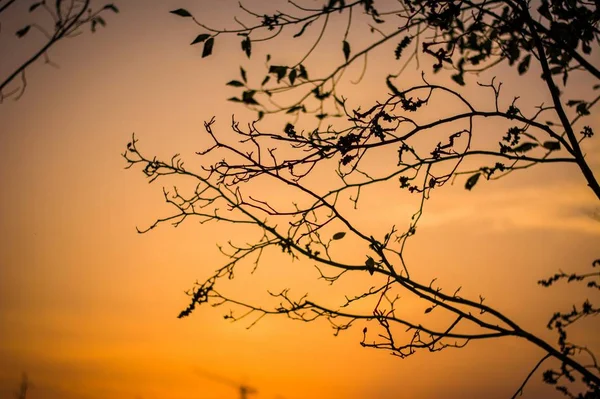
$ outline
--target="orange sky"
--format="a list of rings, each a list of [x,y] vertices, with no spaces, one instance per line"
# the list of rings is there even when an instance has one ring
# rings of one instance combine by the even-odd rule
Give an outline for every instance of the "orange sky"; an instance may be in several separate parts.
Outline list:
[[[466,348],[433,354],[421,353],[404,360],[360,347],[362,325],[334,338],[327,322],[304,324],[280,318],[265,319],[248,331],[244,322],[233,324],[222,318],[225,309],[200,308],[190,318],[179,320],[175,317],[188,302],[182,292],[222,263],[215,244],[245,237],[229,225],[200,226],[192,221],[174,229],[166,225],[142,236],[134,231],[170,211],[162,201],[161,184],[148,185],[139,169],[126,171],[120,154],[134,131],[145,153],[168,157],[180,151],[194,165],[192,154],[206,144],[201,123],[216,114],[219,131],[226,133],[232,112],[244,120],[254,115],[225,100],[238,92],[224,84],[237,76],[239,64],[245,60],[237,40],[218,39],[213,56],[201,60],[199,49],[187,45],[201,30],[167,12],[182,6],[216,27],[230,24],[236,1],[175,0],[115,1],[122,13],[107,17],[108,28],[60,43],[50,54],[60,69],[37,63],[28,72],[28,89],[20,101],[4,101],[0,110],[0,398],[10,398],[24,370],[35,385],[28,397],[35,399],[147,399],[238,398],[235,389],[198,375],[194,370],[203,369],[258,388],[257,399],[344,398],[509,398],[542,353],[511,339],[469,344]],[[585,297],[578,291],[540,289],[535,282],[559,269],[583,270],[599,255],[600,225],[589,216],[598,203],[574,167],[541,166],[496,182],[484,182],[468,193],[461,184],[436,190],[408,252],[415,271],[427,281],[434,276],[448,291],[462,284],[464,295],[480,295],[524,326],[554,341],[544,328],[551,313]],[[256,295],[252,287],[283,287],[289,272],[299,289],[314,291],[326,299],[332,294],[317,280],[314,268],[278,263],[282,258],[272,257],[269,265],[241,287],[240,295]],[[371,229],[385,228],[393,218],[400,224],[408,222],[406,198],[383,190],[367,195],[356,220]],[[346,95],[366,105],[386,92],[382,77],[396,68],[391,50],[372,63],[363,86],[347,87]],[[499,68],[494,71],[504,82],[505,102],[520,94],[523,108],[549,99],[533,74],[521,80],[513,70]],[[25,13],[17,7],[2,23],[0,38],[0,77],[26,54],[9,35],[24,24]],[[302,55],[287,38],[274,47],[255,47],[256,60],[270,52],[281,65]],[[343,59],[337,36],[325,44],[310,65],[323,68]],[[582,324],[577,333],[589,347],[599,349],[598,320]],[[535,379],[527,389],[525,397],[561,397]],[[593,169],[600,175],[599,141],[597,136],[585,146]],[[574,94],[589,89],[589,81],[573,81]],[[259,81],[260,62],[246,68]],[[595,114],[585,122],[599,130],[600,122]],[[471,83],[464,92],[474,98],[480,95]],[[360,67],[348,72],[354,80]],[[482,124],[482,129],[495,129],[493,124]],[[267,2],[247,1],[259,7]],[[359,48],[361,37],[351,42]]]

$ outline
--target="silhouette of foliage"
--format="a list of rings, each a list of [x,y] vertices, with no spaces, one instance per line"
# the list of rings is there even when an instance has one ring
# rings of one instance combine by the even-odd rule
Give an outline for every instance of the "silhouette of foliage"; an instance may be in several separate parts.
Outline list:
[[[41,1],[31,1],[27,12],[31,14],[31,22],[14,32],[18,38],[24,40],[29,36],[33,34],[32,29],[45,36],[46,40],[39,48],[5,77],[0,79],[0,104],[6,98],[14,97],[17,101],[24,93],[27,85],[26,72],[29,67],[39,59],[43,58],[45,63],[54,66],[58,66],[50,60],[49,51],[59,42],[67,38],[72,38],[81,34],[84,26],[89,26],[92,33],[96,32],[97,28],[107,26],[104,16],[107,12],[118,13],[119,9],[111,3],[93,9],[91,0],[58,0],[51,2]],[[24,3],[24,0],[9,0],[4,3],[0,2],[0,18],[6,15],[11,5]],[[50,28],[37,22],[37,18],[45,13],[44,17],[52,23]],[[10,84],[20,77],[20,85],[9,91]],[[0,28],[0,33],[8,34],[3,32]]]
[[[590,368],[599,371],[600,368],[593,353],[587,347],[578,345],[567,340],[567,328],[582,319],[600,314],[600,308],[595,307],[587,298],[580,307],[573,305],[572,310],[566,313],[560,312],[554,313],[547,325],[548,329],[557,331],[558,335],[558,342],[559,350],[563,353],[571,356],[577,353],[587,353],[592,361]],[[568,386],[564,385],[558,385],[562,378],[572,382],[576,380],[573,374],[573,370],[563,362],[560,366],[560,370],[548,369],[543,374],[543,378],[545,382],[552,385],[556,385],[556,389],[571,397],[584,398],[595,398],[600,396],[600,387],[595,383],[584,376],[583,381],[589,388],[588,393],[575,396],[570,393]],[[567,283],[578,282],[584,282],[586,287],[596,291],[600,290],[600,271],[583,274],[572,273],[568,274],[560,271],[549,278],[538,281],[538,284],[548,288],[562,279]],[[600,267],[600,259],[596,259],[592,264],[592,268]]]
[[[258,240],[243,245],[229,244],[229,249],[219,247],[230,260],[188,292],[191,304],[178,317],[188,317],[198,304],[232,307],[225,318],[235,320],[255,317],[250,326],[267,315],[282,315],[305,322],[326,318],[337,333],[364,322],[362,346],[389,351],[402,359],[422,350],[433,352],[466,346],[470,341],[515,336],[545,352],[512,397],[521,396],[528,381],[542,365],[551,360],[561,366],[542,372],[542,380],[572,398],[595,398],[600,396],[600,369],[591,350],[566,339],[569,325],[599,313],[589,300],[567,312],[556,312],[547,327],[558,332],[557,346],[535,335],[487,303],[482,296],[474,300],[459,295],[460,288],[447,293],[433,281],[423,283],[412,277],[404,255],[407,243],[415,234],[431,192],[465,175],[464,188],[471,192],[476,186],[540,164],[560,164],[577,167],[592,192],[600,201],[600,186],[580,146],[594,135],[591,127],[580,122],[591,115],[600,97],[569,99],[562,97],[573,76],[592,82],[600,81],[600,71],[589,56],[598,46],[600,13],[597,2],[569,0],[505,0],[459,1],[403,0],[383,6],[372,0],[328,0],[318,8],[289,1],[295,12],[262,13],[239,5],[252,24],[236,19],[240,28],[216,29],[195,18],[192,12],[180,8],[170,13],[188,19],[201,29],[192,45],[204,43],[202,57],[218,53],[217,36],[230,35],[241,39],[241,50],[253,61],[252,49],[288,31],[295,41],[320,24],[314,44],[296,63],[284,65],[267,55],[265,75],[254,84],[241,66],[241,76],[226,83],[242,93],[229,99],[257,112],[257,119],[244,128],[233,118],[230,126],[237,140],[216,132],[214,117],[203,125],[211,144],[197,154],[208,160],[211,153],[221,160],[211,163],[201,161],[200,171],[188,170],[177,154],[168,162],[141,153],[134,135],[124,155],[129,167],[139,166],[151,182],[174,174],[192,180],[196,188],[185,194],[176,188],[162,193],[175,212],[138,232],[146,232],[167,221],[176,226],[187,219],[255,226],[263,233]],[[254,304],[216,289],[247,261],[259,268],[264,252],[276,247],[293,259],[304,259],[315,265],[321,279],[334,285],[343,275],[365,273],[374,286],[334,307],[310,300],[308,294],[295,296],[287,289],[269,294],[280,304],[272,306]],[[418,197],[418,206],[404,231],[392,225],[382,237],[358,226],[344,206],[346,199],[359,210],[362,190],[396,180],[401,189]],[[362,61],[366,70],[369,55],[388,44],[393,45],[392,57],[404,61],[398,72],[382,77],[390,93],[385,98],[363,108],[351,108],[338,85],[348,67]],[[538,105],[533,113],[520,110],[516,96],[507,108],[500,99],[500,81],[477,82],[480,104],[473,103],[460,90],[479,74],[501,64],[508,64],[519,75],[531,74],[535,66],[551,98],[551,105]],[[330,70],[308,70],[305,62],[325,38],[341,36],[340,63]],[[421,53],[431,63],[431,73],[449,73],[448,85],[432,84],[423,69],[420,81],[401,88],[399,79],[408,64],[422,64]],[[287,207],[275,204],[268,193],[246,194],[251,182],[268,180],[294,190],[294,202]],[[509,130],[498,133],[497,146],[485,146],[475,139],[485,133],[474,128],[482,118],[511,124]],[[364,260],[355,263],[342,260],[334,249],[347,239],[364,243]],[[580,275],[560,272],[539,284],[547,287],[561,280],[586,283],[590,289],[598,289],[598,273]],[[369,44],[361,48],[352,44],[349,33],[358,21],[366,22],[374,36]],[[421,301],[424,310],[420,319],[397,311],[401,293]],[[275,113],[291,118],[280,131],[263,131],[260,120]],[[310,177],[327,169],[333,170],[338,180],[324,189],[311,186]],[[426,150],[416,140],[442,127],[448,135]],[[383,150],[396,154],[394,162],[380,161],[374,170],[366,159]],[[348,17],[343,36],[331,33],[330,20],[339,15]],[[453,112],[432,120],[440,103],[452,103]],[[450,316],[451,321],[441,328],[430,315]],[[300,116],[309,117],[316,127],[304,130]],[[333,123],[323,128],[324,121],[345,121],[342,129]],[[475,169],[466,160],[485,163]],[[369,311],[357,304],[373,303]],[[487,93],[491,107],[482,98]]]

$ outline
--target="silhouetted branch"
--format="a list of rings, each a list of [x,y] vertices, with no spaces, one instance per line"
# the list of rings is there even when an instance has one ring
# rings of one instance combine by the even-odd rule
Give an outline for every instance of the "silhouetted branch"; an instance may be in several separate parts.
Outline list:
[[[47,39],[46,43],[6,77],[0,80],[0,103],[6,98],[16,94],[15,100],[19,99],[23,94],[27,85],[25,77],[26,69],[43,56],[47,64],[52,64],[47,52],[58,42],[66,38],[77,36],[80,32],[81,27],[89,24],[93,33],[98,25],[105,26],[106,22],[101,15],[106,11],[118,12],[118,8],[111,3],[93,11],[90,5],[91,0],[71,0],[67,2],[57,1],[53,10],[43,1],[33,3],[29,8],[29,12],[33,14],[37,9],[44,10],[53,20],[53,29],[52,33],[47,32],[44,28],[37,24],[28,24],[16,32],[17,37],[23,38],[34,28],[41,32]],[[8,86],[20,76],[22,82],[21,87],[5,93]],[[15,1],[8,2],[0,8],[0,14]]]
[[[582,379],[589,398],[598,393],[600,370],[591,349],[567,341],[567,326],[600,312],[589,300],[567,313],[556,312],[547,326],[559,332],[556,346],[520,327],[511,317],[486,304],[482,295],[473,300],[459,295],[460,289],[446,292],[433,281],[426,283],[416,281],[404,256],[408,240],[415,235],[431,193],[467,174],[463,187],[470,191],[483,181],[491,181],[534,166],[552,165],[577,166],[599,200],[600,187],[580,146],[594,135],[590,126],[575,127],[596,107],[600,97],[564,101],[553,76],[561,75],[563,88],[574,74],[597,80],[597,68],[586,57],[599,42],[597,5],[584,2],[541,2],[535,11],[529,8],[532,3],[520,0],[452,1],[398,1],[385,10],[376,9],[373,1],[330,0],[318,9],[290,1],[291,12],[262,13],[240,5],[244,19],[235,17],[236,29],[215,29],[200,22],[186,9],[171,10],[171,14],[192,20],[203,30],[190,44],[203,46],[202,57],[210,56],[220,35],[240,36],[242,52],[251,59],[253,47],[294,29],[294,41],[310,29],[319,29],[308,51],[288,65],[277,65],[267,56],[265,76],[258,85],[249,80],[245,69],[240,66],[240,77],[226,83],[242,91],[239,96],[228,99],[258,112],[258,119],[243,127],[232,117],[230,134],[218,133],[214,118],[204,123],[208,146],[196,153],[203,158],[197,171],[186,170],[177,155],[169,163],[140,153],[134,136],[123,155],[129,167],[140,166],[150,182],[176,174],[193,182],[186,194],[176,188],[163,192],[174,213],[153,222],[143,233],[166,221],[176,226],[190,217],[202,223],[220,221],[252,227],[259,238],[243,245],[231,243],[219,249],[229,260],[188,292],[190,303],[178,316],[187,317],[198,305],[227,306],[226,320],[248,320],[249,328],[266,316],[278,315],[301,321],[327,320],[336,335],[358,323],[365,324],[361,344],[405,358],[421,350],[434,352],[450,348],[460,348],[472,341],[515,336],[544,351],[542,360],[534,367],[513,396],[521,395],[528,381],[547,359],[560,363],[560,369],[543,372],[543,380],[565,394],[575,396],[558,381]],[[261,257],[270,250],[279,250],[294,260],[303,260],[317,269],[320,278],[333,285],[344,275],[362,273],[371,288],[345,295],[342,301],[334,305],[311,299],[309,292],[292,295],[289,288],[269,293],[269,302],[257,304],[227,294],[219,285],[249,263],[253,271],[264,263]],[[348,66],[359,60],[365,71],[369,54],[394,40],[398,42],[393,53],[396,60],[411,54],[399,71],[384,77],[389,92],[383,100],[352,109],[337,87]],[[539,64],[552,101],[551,106],[540,104],[532,111],[522,111],[515,96],[508,107],[500,101],[501,84],[495,78],[478,84],[477,104],[460,91],[467,75],[488,71],[505,61],[524,76],[532,64]],[[384,235],[362,228],[349,208],[360,209],[362,191],[391,182],[414,196],[416,207],[404,229],[394,224]],[[344,61],[319,76],[303,64],[317,52],[321,43],[330,33],[332,18],[345,13],[340,51]],[[430,83],[423,71],[421,80],[400,88],[399,78],[409,61],[417,63],[420,51],[433,61],[433,73],[449,69],[454,87]],[[347,35],[362,14],[375,37],[361,49],[353,49]],[[589,287],[598,289],[598,273],[570,274],[561,272],[539,284],[548,286],[559,280],[586,281]],[[283,203],[273,201],[272,193],[253,189],[255,181],[286,187],[294,201]],[[280,129],[264,131],[260,119],[274,113],[287,114],[292,119]],[[336,252],[346,239],[362,254],[359,259],[343,260]],[[400,312],[399,305],[407,297],[417,303],[415,313]],[[300,115],[315,116],[316,128],[301,129]],[[488,131],[476,128],[481,120],[493,121]],[[452,109],[441,115],[436,111],[450,102]],[[325,127],[323,122],[334,116],[338,122]],[[484,94],[489,96],[488,106],[482,106]],[[321,184],[313,182],[317,173]]]

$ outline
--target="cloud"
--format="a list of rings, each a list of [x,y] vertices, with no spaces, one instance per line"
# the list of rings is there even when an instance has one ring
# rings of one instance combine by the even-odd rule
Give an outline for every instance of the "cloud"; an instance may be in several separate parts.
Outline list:
[[[454,199],[451,206],[444,204],[434,205],[427,209],[421,222],[422,226],[438,226],[456,223],[472,223],[498,230],[505,230],[517,228],[530,229],[546,229],[575,231],[596,234],[600,234],[600,209],[593,195],[587,188],[561,182],[561,185],[534,187],[515,187],[508,189],[481,192],[466,199],[462,195],[461,200]]]

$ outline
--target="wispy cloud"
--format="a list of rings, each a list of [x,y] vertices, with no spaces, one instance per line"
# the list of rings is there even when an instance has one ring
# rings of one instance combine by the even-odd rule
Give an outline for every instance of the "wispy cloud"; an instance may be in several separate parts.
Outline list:
[[[466,200],[458,201],[453,201],[452,206],[431,206],[422,221],[422,225],[435,226],[456,223],[476,223],[481,226],[499,230],[522,228],[569,230],[596,234],[600,234],[600,222],[598,218],[598,207],[597,202],[589,192],[583,187],[572,184],[561,184],[554,186],[545,186],[532,188],[526,187],[514,187],[509,190],[484,191],[472,196]]]

